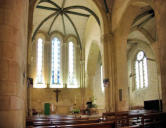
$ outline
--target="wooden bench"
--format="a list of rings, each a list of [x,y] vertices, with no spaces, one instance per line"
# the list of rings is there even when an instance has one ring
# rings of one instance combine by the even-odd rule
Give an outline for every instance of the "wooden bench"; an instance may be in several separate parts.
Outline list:
[[[53,125],[57,125],[62,124],[60,125],[65,124],[67,124],[65,125],[70,124],[76,124],[91,123],[96,123],[100,121],[98,120],[55,120],[53,121],[45,121],[37,122],[33,122],[33,126],[44,126]]]
[[[115,128],[115,123],[112,121],[106,121],[106,122],[92,123],[77,124],[67,125],[62,125],[56,127],[58,128]]]
[[[88,117],[84,118],[75,118],[67,116],[63,116],[49,117],[39,117],[35,116],[37,117],[31,117],[27,118],[26,123],[27,124],[26,127],[29,128],[63,128],[65,127],[82,128],[86,127],[85,128],[115,128],[115,124],[114,121],[104,121],[99,119],[101,118],[96,119],[86,118]]]
[[[153,128],[156,124],[156,128],[158,126],[165,126],[161,128],[166,128],[166,127],[165,122],[166,124],[166,114],[162,112],[163,113],[159,113],[147,110],[137,110],[135,111],[121,112],[117,112],[105,113],[103,114],[103,118],[105,118],[107,120],[114,120],[116,123],[116,127],[123,127],[136,128],[140,128],[140,127],[142,128],[147,127],[152,128],[153,125]]]
[[[85,117],[87,118],[73,118],[69,117],[71,118],[67,117],[68,118],[64,117],[57,117],[59,118],[55,117],[57,118],[53,117],[55,118],[43,117],[44,118],[38,117],[30,117],[26,119],[26,126],[29,126],[34,125],[35,122],[36,124],[39,123],[43,124],[44,125],[48,124],[52,124],[52,122],[57,121],[62,121],[77,120],[87,120],[90,118]]]
[[[166,113],[165,113],[159,112],[161,113],[155,113],[143,114],[141,120],[141,125],[140,123],[141,128],[147,127],[152,128],[154,127],[155,128],[161,127],[164,128],[166,127]]]
[[[115,123],[112,121],[107,121],[105,122],[92,123],[88,123],[74,124],[64,124],[66,125],[62,124],[61,125],[59,124],[60,125],[46,126],[36,126],[38,127],[33,126],[29,126],[26,128],[115,128]]]

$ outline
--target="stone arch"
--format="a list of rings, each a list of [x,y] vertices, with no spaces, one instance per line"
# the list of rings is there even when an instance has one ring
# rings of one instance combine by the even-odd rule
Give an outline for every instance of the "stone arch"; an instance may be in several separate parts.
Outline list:
[[[134,0],[128,0],[121,2],[118,0],[114,3],[113,11],[112,22],[113,41],[115,43],[116,51],[116,74],[115,72],[116,78],[115,83],[116,87],[115,88],[116,94],[116,99],[115,106],[116,110],[114,111],[124,111],[129,109],[129,105],[128,101],[129,101],[128,84],[128,80],[127,73],[128,75],[127,64],[127,46],[128,36],[130,32],[131,27],[134,20],[143,10],[142,7],[146,6],[146,5],[150,6],[149,2],[143,1],[141,1],[146,3],[146,4],[138,3],[134,5],[132,4],[140,1]],[[122,97],[123,95],[123,99],[120,103],[119,100],[119,91],[121,88],[123,92]],[[122,64],[123,62],[123,66]]]
[[[96,103],[99,109],[102,111],[105,109],[105,94],[102,90],[102,81],[103,81],[101,76],[101,72],[103,72],[101,68],[102,62],[102,58],[100,50],[98,45],[97,42],[92,42],[90,48],[88,55],[87,68],[87,79],[88,77],[87,81],[86,85],[87,85],[86,89],[87,89],[86,93],[87,95],[85,96],[94,96],[96,99]]]
[[[136,43],[133,47],[128,53],[128,82],[130,91],[129,100],[130,105],[128,106],[132,109],[133,109],[145,106],[143,104],[144,99],[145,100],[152,100],[161,99],[161,89],[159,81],[161,81],[158,79],[160,79],[157,72],[157,66],[156,59],[154,55],[154,52],[150,45],[151,44],[149,44],[145,42],[140,40],[136,40],[135,43]],[[136,86],[135,81],[135,60],[136,54],[140,51],[144,51],[145,54],[147,58],[147,63],[148,81],[148,87],[141,90],[137,90],[135,86]]]
[[[100,52],[98,45],[95,43],[93,41],[90,47],[89,53],[88,54],[87,69],[88,75],[91,74],[93,74],[96,70],[95,64],[96,64],[98,60],[98,56]]]
[[[112,31],[115,31],[120,24],[121,26],[121,23],[123,23],[127,24],[126,27],[126,28],[130,28],[128,27],[127,26],[130,25],[134,18],[138,15],[138,11],[137,10],[143,7],[148,5],[152,7],[153,8],[154,6],[152,0],[147,0],[149,1],[143,0],[128,0],[121,2],[123,1],[117,0],[118,1],[114,2],[114,8],[112,9],[113,13],[112,20],[113,18],[112,23]],[[124,22],[124,21],[128,19],[128,22]]]
[[[128,50],[127,47],[127,43],[130,42],[134,42],[133,45],[133,47],[136,51],[136,46],[138,49],[138,45],[136,42],[138,42],[145,45],[146,48],[148,46],[149,49],[151,49],[151,55],[153,59],[151,60],[155,60],[156,65],[155,67],[157,71],[156,72],[157,78],[158,80],[157,85],[158,83],[160,87],[160,77],[158,73],[160,68],[159,69],[158,63],[159,65],[158,56],[157,58],[158,54],[157,48],[154,43],[157,41],[151,37],[145,30],[141,28],[137,28],[131,29],[132,24],[134,20],[138,15],[144,11],[143,8],[146,6],[148,6],[154,9],[153,3],[151,0],[147,1],[143,0],[137,1],[139,0],[136,0],[132,1],[127,1],[129,2],[125,5],[125,10],[123,14],[122,14],[120,18],[117,22],[118,25],[112,29],[116,32],[115,33],[121,34],[121,38],[116,41],[118,44],[116,45],[120,45],[121,44],[117,42],[121,42],[122,47]],[[128,35],[134,31],[138,31],[142,35],[144,36],[146,40],[138,39],[140,38],[135,38],[132,40],[128,40]],[[129,57],[129,56],[133,50],[129,50],[127,53],[128,58],[125,59],[128,59]],[[130,76],[130,72],[128,72],[128,76]],[[161,90],[157,91],[157,92],[161,93]],[[125,53],[125,51],[122,52]],[[159,96],[160,98],[162,97],[160,96]],[[127,86],[126,87],[127,89]]]

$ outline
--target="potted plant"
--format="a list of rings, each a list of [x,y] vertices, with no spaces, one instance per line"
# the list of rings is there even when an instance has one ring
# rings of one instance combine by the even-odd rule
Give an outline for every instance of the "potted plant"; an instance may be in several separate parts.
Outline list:
[[[89,115],[92,114],[96,113],[97,109],[96,111],[97,107],[98,106],[94,103],[96,99],[94,96],[92,97],[90,97],[88,102],[87,103],[87,112]]]

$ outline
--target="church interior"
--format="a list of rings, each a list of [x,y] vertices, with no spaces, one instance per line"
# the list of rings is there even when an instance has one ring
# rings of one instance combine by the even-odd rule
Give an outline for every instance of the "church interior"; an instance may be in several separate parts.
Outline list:
[[[166,34],[166,1],[160,0],[1,0],[0,3],[0,128],[69,128],[129,128],[166,128],[166,49]]]

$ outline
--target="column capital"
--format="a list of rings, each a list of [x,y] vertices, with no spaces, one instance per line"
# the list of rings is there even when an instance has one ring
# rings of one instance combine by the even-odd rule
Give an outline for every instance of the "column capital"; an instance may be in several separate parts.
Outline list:
[[[111,41],[113,37],[113,33],[109,33],[102,35],[101,39],[102,38],[101,40],[104,42],[110,42]]]
[[[82,58],[80,61],[80,64],[84,64],[85,62],[84,58],[83,60]]]

